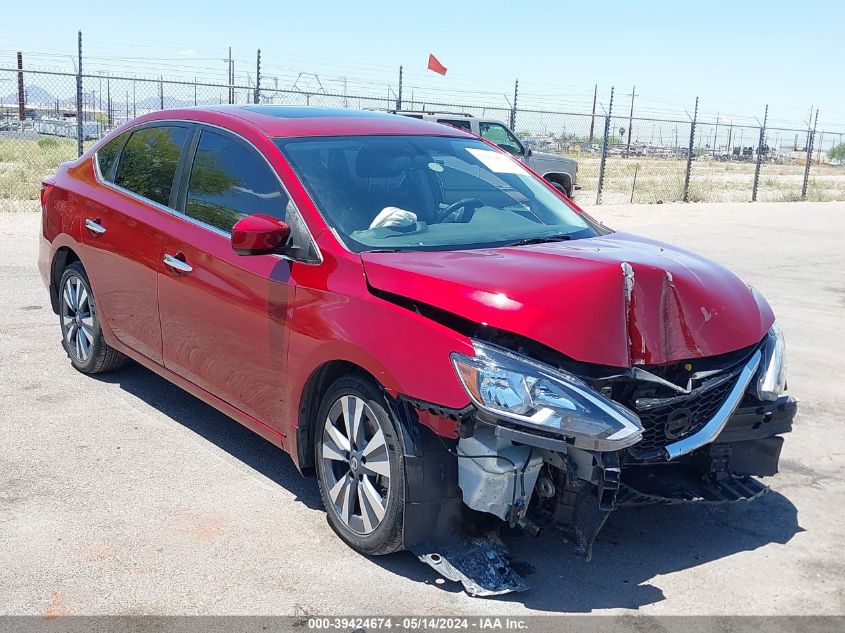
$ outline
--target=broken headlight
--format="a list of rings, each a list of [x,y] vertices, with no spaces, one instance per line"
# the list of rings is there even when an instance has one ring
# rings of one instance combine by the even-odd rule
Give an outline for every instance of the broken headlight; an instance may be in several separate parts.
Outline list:
[[[474,404],[483,410],[524,426],[560,434],[574,441],[575,446],[591,450],[604,451],[615,450],[631,446],[641,438],[642,426],[634,413],[599,394],[577,377],[500,348],[474,341],[475,357],[452,353],[452,359],[458,375]]]
[[[787,369],[785,340],[781,328],[775,324],[769,331],[766,342],[762,349],[761,367],[757,382],[757,395],[760,400],[774,401],[786,392],[786,377]]]

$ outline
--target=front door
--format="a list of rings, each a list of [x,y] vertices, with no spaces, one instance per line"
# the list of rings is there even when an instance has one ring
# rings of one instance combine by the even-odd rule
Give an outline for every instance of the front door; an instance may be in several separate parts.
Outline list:
[[[490,122],[480,122],[479,125],[480,136],[493,143],[514,156],[520,160],[524,160],[525,150],[523,145],[509,129],[500,123]]]
[[[194,140],[176,214],[168,222],[160,256],[165,270],[158,279],[164,366],[263,423],[280,430],[287,343],[285,321],[294,290],[290,277],[291,262],[277,255],[239,256],[231,249],[230,236],[232,225],[245,214],[264,213],[284,220],[289,200],[274,172],[257,150],[241,139],[217,129],[202,128]]]
[[[119,341],[157,363],[162,363],[162,344],[158,310],[157,276],[162,267],[160,253],[162,245],[161,222],[173,213],[167,208],[175,202],[174,179],[179,162],[191,132],[191,126],[169,123],[143,126],[119,135],[98,151],[99,181],[82,200],[82,240],[85,247],[85,264],[89,269],[93,289],[106,324]]]

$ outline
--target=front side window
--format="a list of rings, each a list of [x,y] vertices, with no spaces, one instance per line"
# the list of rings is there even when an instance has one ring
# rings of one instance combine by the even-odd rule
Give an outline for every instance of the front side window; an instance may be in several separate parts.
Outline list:
[[[596,236],[604,230],[571,207],[519,163],[477,139],[430,136],[391,136],[383,135],[280,139],[276,142],[327,221],[350,250],[357,252],[377,250],[440,250],[491,247],[538,241],[573,239]]]
[[[101,177],[109,182],[113,181],[112,168],[115,163],[122,148],[127,139],[128,133],[123,133],[114,138],[97,150],[96,155],[96,159]]]
[[[174,178],[179,160],[189,135],[189,129],[185,127],[165,125],[146,127],[132,132],[123,149],[114,182],[121,187],[162,205],[168,205]]]
[[[521,155],[523,151],[522,145],[510,130],[503,125],[498,123],[480,122],[479,125],[480,136],[493,143],[505,150],[514,155]]]
[[[241,217],[253,214],[266,214],[284,221],[289,200],[266,161],[252,149],[230,137],[204,129],[201,134],[193,164],[186,199],[185,214],[192,218],[228,232]]]

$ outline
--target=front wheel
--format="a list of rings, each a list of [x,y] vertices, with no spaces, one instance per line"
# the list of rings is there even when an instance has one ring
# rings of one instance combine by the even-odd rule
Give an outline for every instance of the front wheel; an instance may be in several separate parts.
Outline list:
[[[335,381],[324,396],[319,411],[315,445],[315,460],[320,491],[330,525],[340,538],[357,551],[370,555],[388,554],[403,549],[405,485],[404,458],[399,439],[399,423],[388,408],[383,391],[371,378],[357,374],[352,374]]]

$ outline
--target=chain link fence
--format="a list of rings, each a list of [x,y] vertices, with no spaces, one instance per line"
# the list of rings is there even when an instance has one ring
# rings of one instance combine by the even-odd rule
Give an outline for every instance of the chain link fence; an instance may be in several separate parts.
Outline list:
[[[397,109],[462,113],[509,124],[531,151],[560,154],[578,163],[576,200],[581,204],[659,203],[676,201],[725,202],[811,200],[845,200],[845,167],[826,161],[827,150],[843,138],[841,133],[765,127],[765,119],[758,127],[697,120],[697,114],[687,120],[644,118],[627,113],[611,112],[581,113],[470,103],[451,103],[401,99],[402,90],[387,88],[383,94],[340,94],[323,91],[305,91],[255,85],[237,85],[91,74],[78,74],[0,67],[0,203],[5,208],[32,208],[38,198],[41,179],[53,173],[59,163],[71,159],[123,122],[152,111],[198,105],[255,103],[388,110]]]

